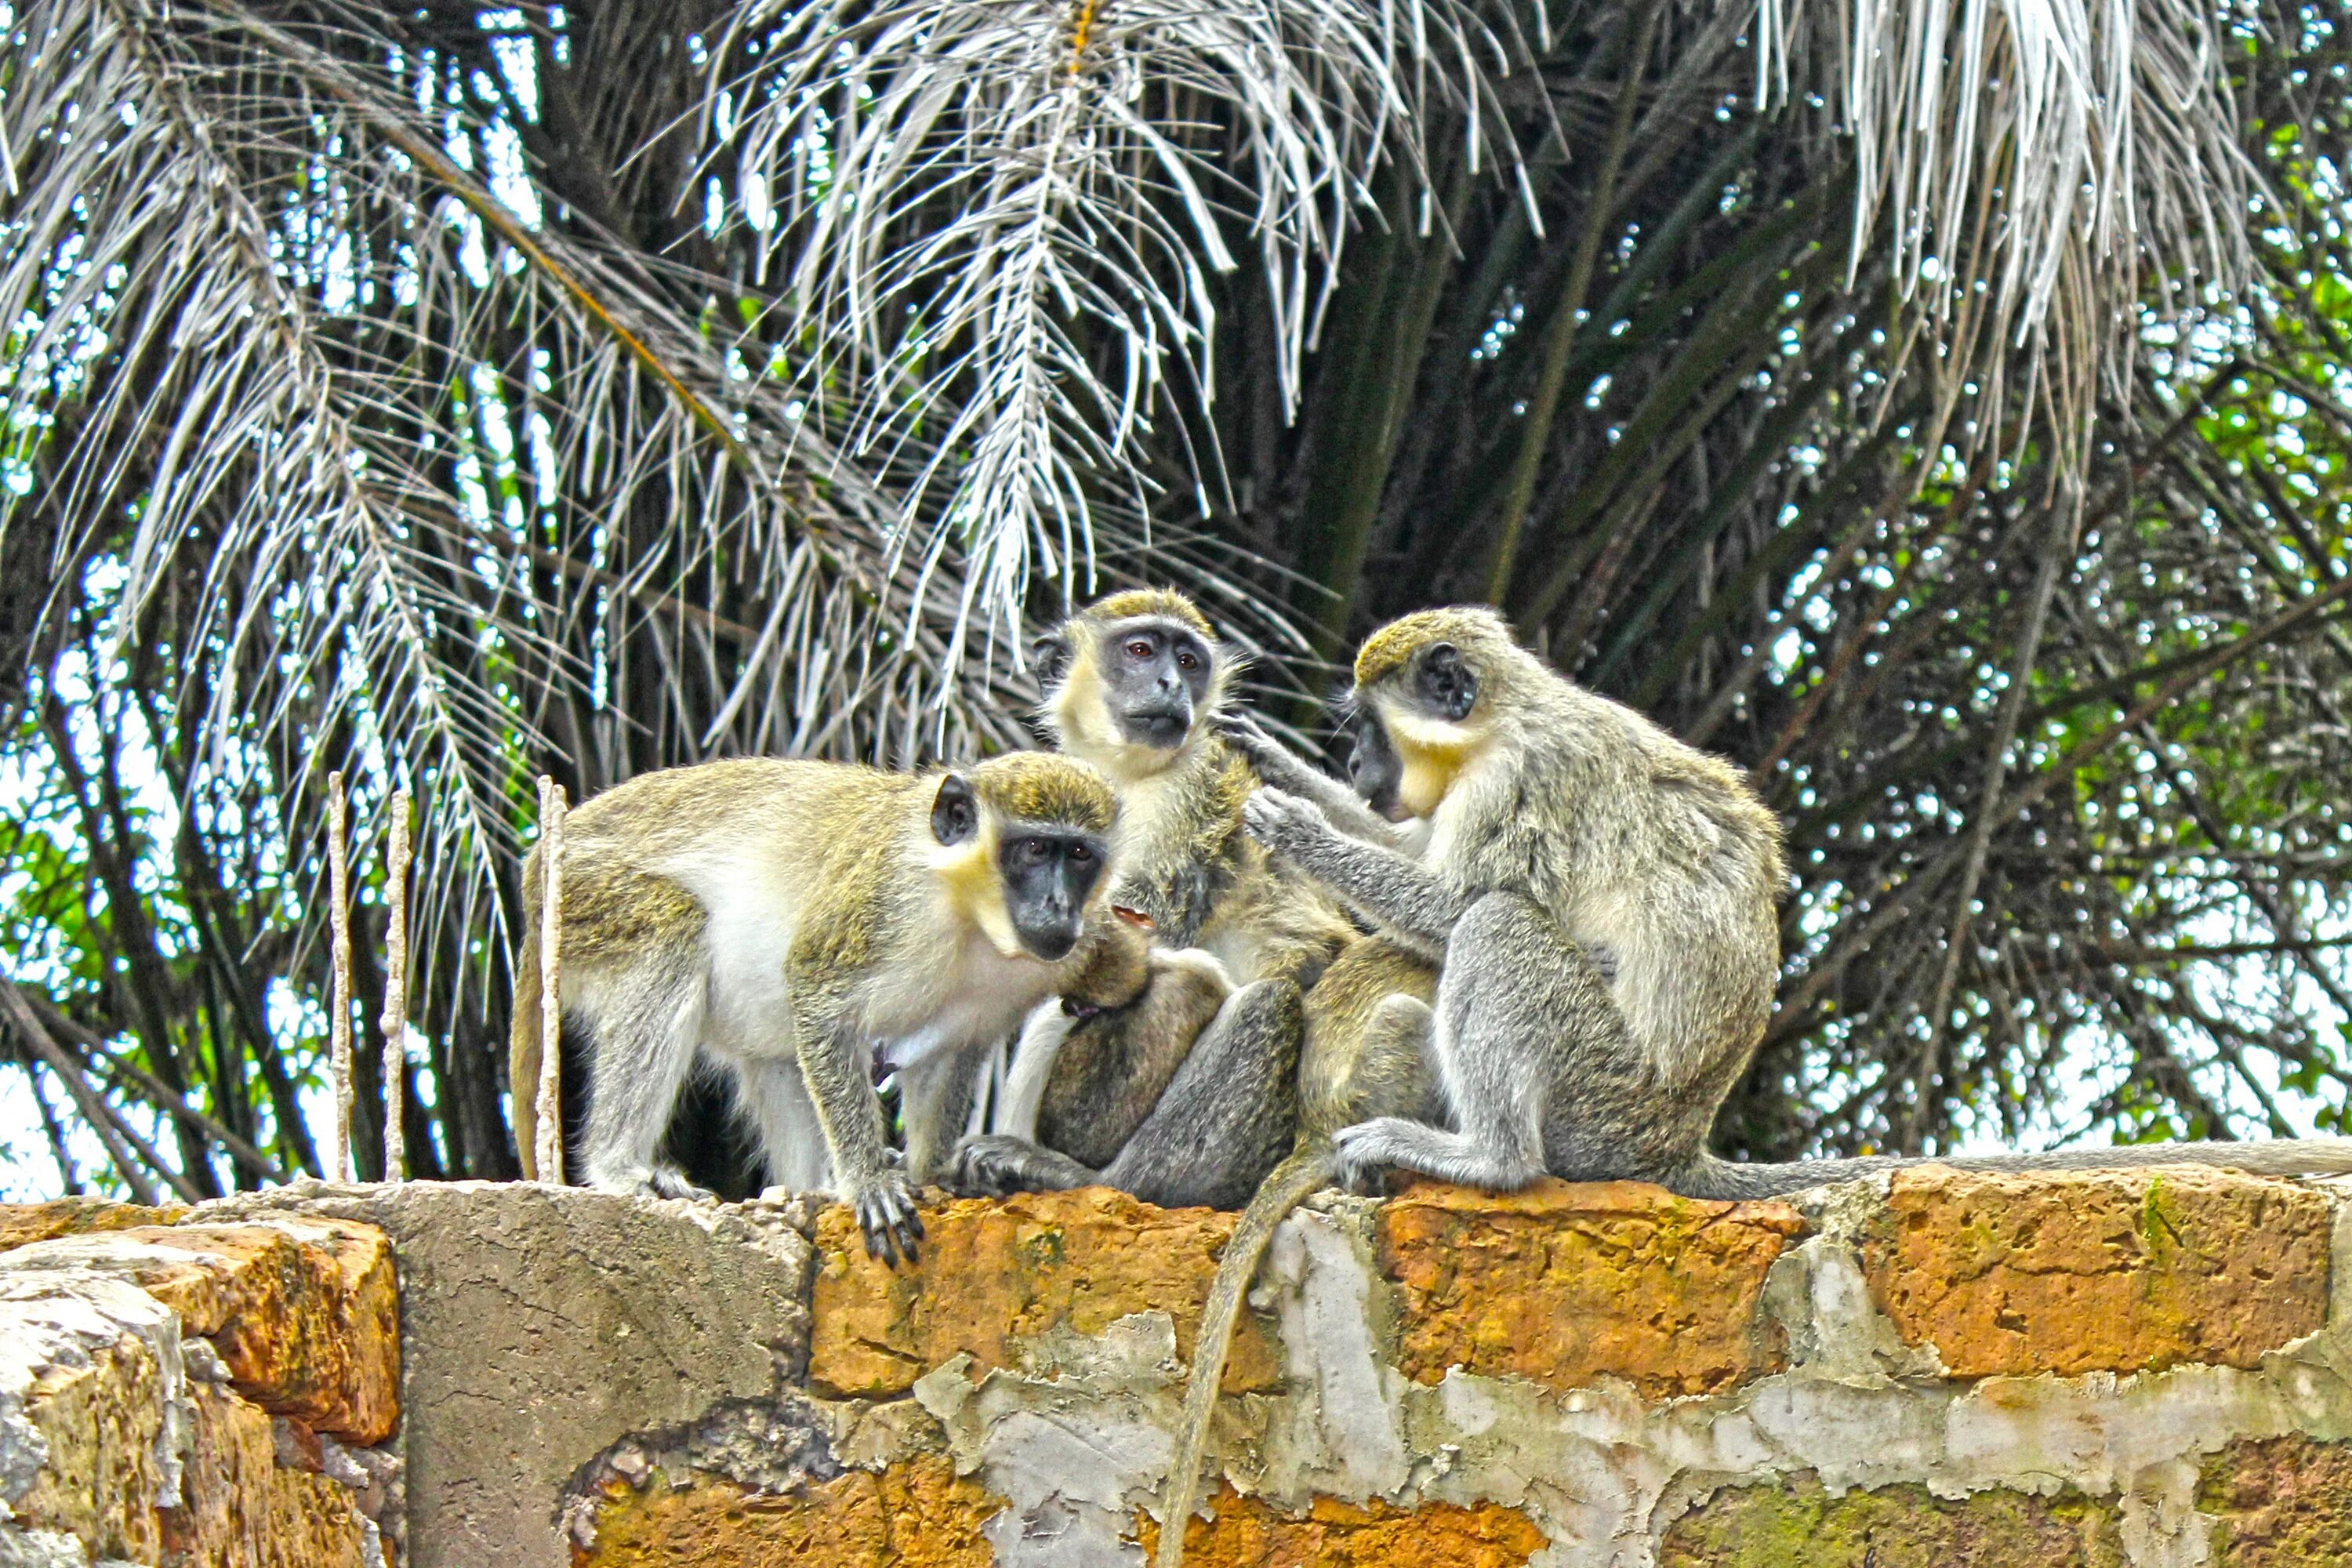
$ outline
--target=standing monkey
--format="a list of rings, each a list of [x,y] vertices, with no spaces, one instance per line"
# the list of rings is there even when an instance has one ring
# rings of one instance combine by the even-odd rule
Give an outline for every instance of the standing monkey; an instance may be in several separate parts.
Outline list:
[[[1239,662],[1191,600],[1166,589],[1116,593],[1087,607],[1034,645],[1046,692],[1042,716],[1062,751],[1102,770],[1121,799],[1113,900],[1143,912],[1169,947],[1205,949],[1239,986],[1188,1054],[1166,1025],[1140,1026],[1135,1015],[1108,1015],[1075,1030],[1057,1062],[1067,1110],[1064,1125],[1093,1128],[1121,1121],[1134,1082],[1167,1071],[1166,1087],[1107,1163],[1072,1159],[1072,1151],[1002,1134],[967,1140],[958,1152],[958,1183],[968,1191],[997,1193],[1103,1181],[1161,1205],[1240,1204],[1292,1144],[1302,993],[1356,934],[1336,902],[1300,873],[1275,860],[1242,829],[1242,812],[1257,782],[1246,759],[1221,736],[1216,724]]]
[[[563,1025],[588,1045],[589,1090],[583,1170],[591,1187],[683,1196],[693,1189],[654,1158],[678,1089],[698,1054],[725,1068],[760,1144],[771,1182],[800,1189],[830,1187],[856,1211],[870,1253],[912,1258],[921,1232],[910,1186],[935,1174],[961,1121],[980,1052],[1003,1038],[1037,1002],[1066,990],[1094,958],[1104,892],[1118,807],[1095,770],[1067,758],[1024,752],[955,772],[908,775],[843,764],[750,758],[646,773],[588,801],[569,817],[562,910]],[[519,985],[509,1058],[515,1103],[523,1103],[539,1075],[540,1033],[536,988]],[[902,1162],[888,1147],[875,1079],[889,1068],[900,1073],[908,1146]],[[524,867],[525,916],[518,973],[535,973],[540,879],[536,852]]]

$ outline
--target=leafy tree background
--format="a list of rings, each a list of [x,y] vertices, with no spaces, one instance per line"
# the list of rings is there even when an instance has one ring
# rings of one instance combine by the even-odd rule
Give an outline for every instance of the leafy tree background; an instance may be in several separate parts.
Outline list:
[[[1286,0],[1202,11],[1144,1],[378,7],[305,0],[24,0],[0,8],[0,1107],[14,1190],[205,1194],[321,1168],[323,774],[355,781],[360,1169],[378,1173],[381,836],[393,787],[421,803],[407,1136],[415,1175],[512,1175],[501,1079],[514,874],[542,770],[580,797],[650,767],[754,751],[914,763],[1030,743],[1024,631],[1117,583],[1172,581],[1258,654],[1251,699],[1315,737],[1345,648],[1380,618],[1427,603],[1491,598],[1563,669],[1754,770],[1793,847],[1780,1012],[1717,1142],[1749,1155],[2344,1130],[2352,1012],[2345,959],[2352,322],[2346,257],[2347,15],[2337,5],[1904,1],[1867,37],[1842,2],[1369,6]],[[687,1152],[708,1174],[730,1159],[721,1120],[695,1117]]]

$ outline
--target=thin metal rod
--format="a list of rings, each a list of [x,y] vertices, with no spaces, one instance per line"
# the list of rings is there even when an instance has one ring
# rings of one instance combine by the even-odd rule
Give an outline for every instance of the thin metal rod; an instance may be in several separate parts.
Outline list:
[[[566,795],[562,786],[544,774],[539,779],[540,826],[539,858],[541,883],[541,930],[540,934],[541,1055],[536,1098],[536,1163],[540,1181],[556,1184],[564,1183],[562,1123],[560,1088],[561,1066],[561,1029],[560,1003],[562,867]]]
[[[407,966],[406,897],[411,855],[411,795],[404,788],[394,795],[391,810],[390,836],[385,856],[385,894],[387,919],[385,980],[380,1026],[383,1037],[383,1075],[384,1112],[383,1175],[385,1182],[399,1182],[404,1177],[404,1097]]]
[[[347,840],[348,804],[343,773],[337,771],[329,774],[329,845],[331,952],[331,1081],[334,1102],[332,1150],[326,1163],[329,1180],[347,1183],[353,1179],[352,1151],[352,950],[349,926]]]

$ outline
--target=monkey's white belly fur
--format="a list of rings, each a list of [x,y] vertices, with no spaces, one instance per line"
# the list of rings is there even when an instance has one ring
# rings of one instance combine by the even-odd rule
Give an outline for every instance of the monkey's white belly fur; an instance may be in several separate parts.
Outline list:
[[[776,887],[771,867],[719,865],[704,861],[672,869],[706,910],[705,949],[710,963],[700,1047],[714,1057],[737,1061],[789,1059],[794,1056],[785,961],[795,932],[793,889]],[[939,1052],[993,1042],[1012,1031],[1050,988],[1050,967],[1024,955],[1006,958],[975,932],[952,951],[940,952],[918,988],[866,997],[864,1043],[896,1068],[911,1066]]]

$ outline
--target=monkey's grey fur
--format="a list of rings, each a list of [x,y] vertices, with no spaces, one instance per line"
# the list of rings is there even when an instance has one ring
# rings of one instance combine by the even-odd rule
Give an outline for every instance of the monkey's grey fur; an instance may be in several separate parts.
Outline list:
[[[1723,1161],[1705,1148],[1719,1105],[1747,1068],[1770,1013],[1779,957],[1774,905],[1783,880],[1778,825],[1733,769],[1681,743],[1640,716],[1550,672],[1486,609],[1453,609],[1412,615],[1374,634],[1359,654],[1354,700],[1391,751],[1388,767],[1358,775],[1373,805],[1417,819],[1408,835],[1268,787],[1244,811],[1251,832],[1371,918],[1445,954],[1434,1010],[1423,1020],[1453,1127],[1388,1116],[1337,1133],[1343,1172],[1398,1166],[1465,1184],[1512,1190],[1548,1173],[1576,1180],[1640,1179],[1706,1198],[1767,1195],[1917,1163],[1893,1156],[1751,1165]],[[2352,1172],[2352,1140],[2304,1140],[2264,1144],[2193,1143],[1937,1161],[1988,1170],[2073,1169],[2194,1162],[2279,1174]],[[1595,951],[1614,957],[1613,978],[1594,963]]]
[[[1043,715],[1060,749],[1101,769],[1118,794],[1121,812],[1112,900],[1147,915],[1170,948],[1200,948],[1221,963],[1238,987],[1195,1040],[1181,1034],[1178,1016],[1143,1005],[1090,1020],[1072,1032],[1080,1047],[1057,1059],[1064,1076],[1087,1063],[1086,1084],[1062,1083],[1063,1125],[1097,1133],[1090,1154],[1004,1133],[968,1141],[958,1150],[956,1183],[964,1190],[994,1194],[1103,1182],[1160,1204],[1240,1205],[1292,1144],[1304,992],[1357,934],[1335,901],[1304,876],[1276,862],[1242,829],[1242,806],[1256,782],[1248,763],[1215,728],[1238,661],[1188,598],[1163,589],[1115,594],[1088,606],[1036,644],[1046,691]],[[1135,1085],[1163,1073],[1165,1086],[1142,1121],[1129,1121]],[[1100,1132],[1130,1126],[1108,1155]]]

